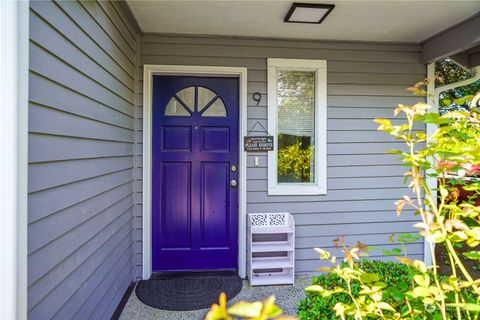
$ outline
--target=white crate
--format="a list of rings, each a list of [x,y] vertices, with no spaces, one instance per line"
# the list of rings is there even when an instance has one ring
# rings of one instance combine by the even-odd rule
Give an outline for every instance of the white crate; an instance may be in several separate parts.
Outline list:
[[[251,213],[249,216],[249,279],[252,286],[261,285],[269,285],[294,284],[294,265],[295,261],[294,252],[295,227],[293,217],[288,213]],[[257,241],[254,239],[255,235],[262,235],[272,238],[267,241]]]

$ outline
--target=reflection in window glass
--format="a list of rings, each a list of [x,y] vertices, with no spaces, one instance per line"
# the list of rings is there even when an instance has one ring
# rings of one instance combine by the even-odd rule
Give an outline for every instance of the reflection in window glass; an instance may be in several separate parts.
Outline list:
[[[198,97],[197,95],[198,103],[198,110],[199,112],[203,110],[208,103],[209,103],[217,96],[214,92],[207,88],[202,87],[198,87]]]
[[[184,89],[183,89],[176,93],[177,97],[181,99],[184,103],[192,112],[194,111],[195,99],[195,87],[188,87]]]
[[[315,72],[311,71],[279,71],[277,73],[277,102],[278,108],[277,112],[278,140],[278,183],[311,183],[315,181],[314,172],[314,135],[315,130],[314,126],[315,104]]]
[[[168,116],[191,116],[190,112],[174,97],[172,97],[168,103],[165,110],[165,115]]]
[[[225,106],[221,99],[218,97],[202,114],[203,117],[226,117],[227,115]]]

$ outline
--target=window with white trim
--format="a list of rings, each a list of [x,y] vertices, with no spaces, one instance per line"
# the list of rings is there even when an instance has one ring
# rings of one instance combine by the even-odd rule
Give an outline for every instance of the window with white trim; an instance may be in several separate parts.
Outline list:
[[[274,151],[268,152],[268,195],[307,195],[326,194],[326,110],[327,106],[326,69],[326,60],[272,59],[268,59],[268,130],[274,137]]]

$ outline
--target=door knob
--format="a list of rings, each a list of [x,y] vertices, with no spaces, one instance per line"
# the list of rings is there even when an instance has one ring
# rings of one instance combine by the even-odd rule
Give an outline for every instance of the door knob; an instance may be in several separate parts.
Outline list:
[[[237,185],[237,181],[233,179],[230,181],[230,186],[232,187],[236,187]]]

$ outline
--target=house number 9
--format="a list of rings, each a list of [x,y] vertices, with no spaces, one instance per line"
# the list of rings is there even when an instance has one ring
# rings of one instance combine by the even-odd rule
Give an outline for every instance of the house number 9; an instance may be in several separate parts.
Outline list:
[[[255,102],[257,102],[256,106],[257,105],[258,106],[261,100],[261,96],[262,97],[261,93],[257,92],[255,92],[252,97]]]

